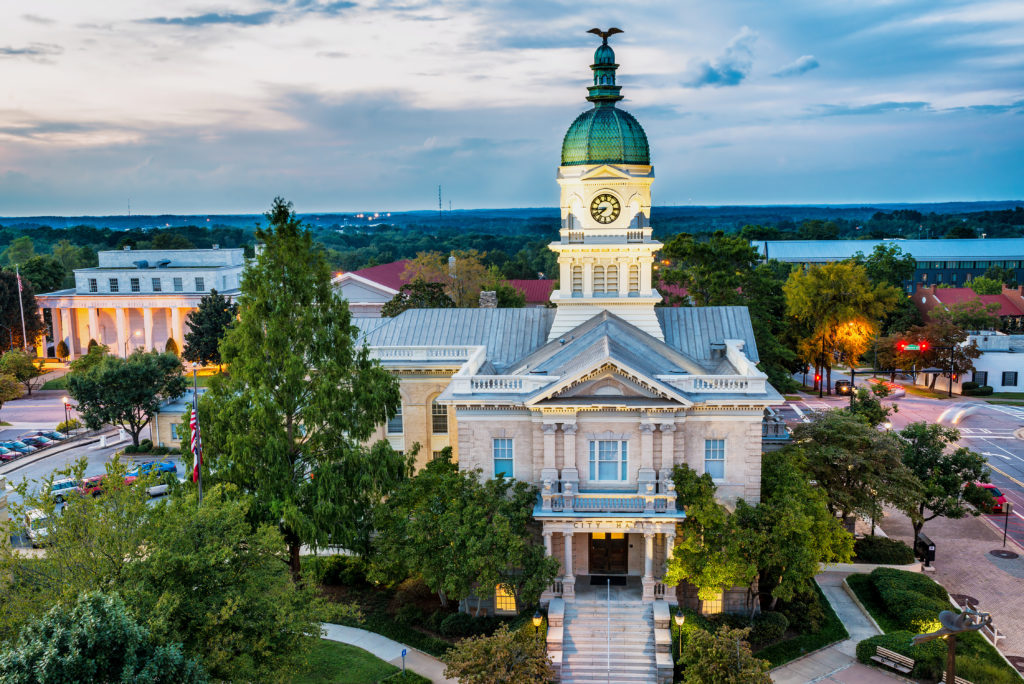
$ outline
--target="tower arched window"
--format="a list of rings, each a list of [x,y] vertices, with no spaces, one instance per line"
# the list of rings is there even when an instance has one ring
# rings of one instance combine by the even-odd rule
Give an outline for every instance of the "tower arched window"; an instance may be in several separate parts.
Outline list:
[[[595,265],[593,272],[593,291],[596,293],[604,293],[605,289],[605,267],[601,265]]]
[[[577,264],[572,266],[572,293],[582,293],[583,287],[583,279],[581,266]]]
[[[606,291],[613,294],[618,292],[619,270],[618,264],[613,264],[608,266],[606,272]]]
[[[639,266],[636,264],[631,264],[629,268],[629,292],[634,293],[639,293],[640,290],[639,285],[640,278],[639,277]]]
[[[432,434],[437,435],[444,435],[448,434],[448,413],[447,406],[439,404],[435,398],[431,404],[431,416]]]

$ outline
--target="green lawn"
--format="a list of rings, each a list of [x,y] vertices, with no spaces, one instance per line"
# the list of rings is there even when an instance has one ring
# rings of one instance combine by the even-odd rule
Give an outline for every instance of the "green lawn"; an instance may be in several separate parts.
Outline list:
[[[910,384],[900,385],[905,390],[907,394],[935,399],[948,399],[948,391],[933,391],[925,387]]]
[[[390,664],[357,647],[328,640],[320,640],[309,656],[309,666],[306,671],[295,675],[291,680],[292,684],[328,684],[338,682],[344,682],[352,684],[374,684],[386,680],[389,684],[395,682],[409,682],[410,684],[429,683],[426,679],[407,670],[407,677],[395,676],[400,674],[400,668]]]
[[[987,403],[998,405],[1020,406],[1024,406],[1024,401],[1004,400],[988,400]]]
[[[794,637],[771,645],[754,653],[757,657],[767,660],[773,668],[836,642],[847,639],[849,635],[843,624],[816,583],[812,583],[825,614],[825,619],[820,629],[816,632],[801,634]]]
[[[41,389],[46,390],[63,390],[67,388],[67,375],[64,375],[47,381],[42,385]]]

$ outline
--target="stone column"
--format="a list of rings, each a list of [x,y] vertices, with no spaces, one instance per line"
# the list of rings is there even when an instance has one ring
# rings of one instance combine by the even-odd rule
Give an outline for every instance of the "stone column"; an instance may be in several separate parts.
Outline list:
[[[75,333],[74,324],[73,309],[66,308],[61,310],[61,326],[64,339],[69,351],[69,355],[74,356],[76,353],[74,341]]]
[[[666,567],[668,562],[672,559],[676,536],[673,531],[672,533],[666,533],[665,537],[666,545]]]
[[[572,264],[570,259],[566,257],[560,257],[558,260],[560,276],[560,292],[563,297],[572,297]]]
[[[641,295],[650,295],[652,292],[652,267],[653,257],[650,256],[640,257],[640,280],[639,287]]]
[[[544,530],[543,535],[545,550],[545,556],[552,556],[552,538],[553,532],[548,530]]]
[[[660,428],[662,435],[661,460],[660,466],[662,470],[672,468],[674,464],[674,433],[676,429],[674,422],[660,424]]]
[[[90,338],[96,341],[97,343],[102,344],[99,322],[99,312],[97,308],[91,307],[88,310],[88,318]]]
[[[563,459],[562,468],[563,472],[568,469],[576,470],[576,439],[577,425],[574,423],[562,423],[563,439]]]
[[[644,422],[639,425],[641,450],[640,459],[640,466],[637,477],[638,493],[645,496],[645,510],[653,511],[656,485],[656,473],[653,467],[653,433],[655,424]]]
[[[620,258],[617,260],[618,274],[618,295],[621,297],[627,297],[629,290],[629,260],[626,258]]]
[[[564,566],[563,589],[563,599],[569,601],[573,601],[575,593],[574,589],[575,579],[573,572],[572,545],[573,531],[563,532],[564,540]]]
[[[546,422],[541,425],[543,436],[543,468],[541,474],[541,481],[549,481],[556,482],[558,479],[558,471],[556,467],[556,442],[557,424],[552,422]]]
[[[53,331],[53,340],[55,348],[55,354],[56,352],[56,345],[63,339],[62,312],[60,308],[51,308],[51,320]]]
[[[593,273],[594,259],[590,257],[585,257],[583,260],[583,297],[593,297]]]
[[[153,313],[152,308],[148,307],[142,308],[143,314],[143,325],[145,344],[146,351],[153,350]]]
[[[115,308],[116,334],[116,341],[117,347],[115,355],[126,355],[126,342],[127,338],[130,334],[127,329],[128,325],[125,308],[120,307]]]
[[[656,598],[654,589],[657,582],[653,576],[653,563],[654,531],[644,531],[645,550],[644,561],[644,574],[641,580],[642,586],[642,601],[652,601]]]
[[[171,314],[171,328],[170,335],[178,345],[179,353],[184,353],[184,344],[182,322],[181,309],[175,306],[170,308]]]

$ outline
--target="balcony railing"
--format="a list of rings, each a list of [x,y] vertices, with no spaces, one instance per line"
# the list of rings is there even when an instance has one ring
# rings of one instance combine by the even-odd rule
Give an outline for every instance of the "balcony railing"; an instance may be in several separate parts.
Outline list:
[[[661,375],[658,379],[667,382],[671,385],[685,392],[700,393],[730,393],[753,394],[766,392],[766,380],[762,377],[739,375],[687,375],[683,376]]]
[[[559,379],[554,376],[520,375],[477,375],[462,377],[455,375],[452,379],[451,384],[452,392],[460,395],[480,393],[501,394],[518,394],[531,392],[546,386]]]
[[[677,511],[675,485],[670,479],[661,481],[641,483],[637,493],[583,492],[576,491],[576,483],[571,481],[553,482],[547,481],[543,483],[540,496],[541,502],[541,510],[555,512],[596,513],[664,513]]]
[[[371,347],[371,354],[376,358],[383,361],[408,361],[412,362],[423,361],[433,362],[442,361],[467,361],[478,350],[477,346],[446,347],[442,346],[396,346],[394,347]]]

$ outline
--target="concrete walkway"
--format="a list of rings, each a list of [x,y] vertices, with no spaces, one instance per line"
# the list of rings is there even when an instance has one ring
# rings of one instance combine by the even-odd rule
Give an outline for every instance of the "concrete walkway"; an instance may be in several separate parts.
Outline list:
[[[381,659],[400,668],[402,664],[401,654],[403,649],[407,650],[405,661],[406,668],[426,677],[436,684],[457,684],[456,680],[444,678],[445,665],[437,658],[370,631],[322,622],[323,634],[322,638],[347,644],[361,648]]]
[[[856,646],[859,641],[882,633],[875,624],[853,599],[843,586],[844,573],[822,573],[815,578],[830,604],[850,634],[850,638],[781,666],[770,672],[773,682],[780,684],[808,684],[812,683],[843,684],[889,684],[909,681],[895,675],[859,663],[856,659]]]

